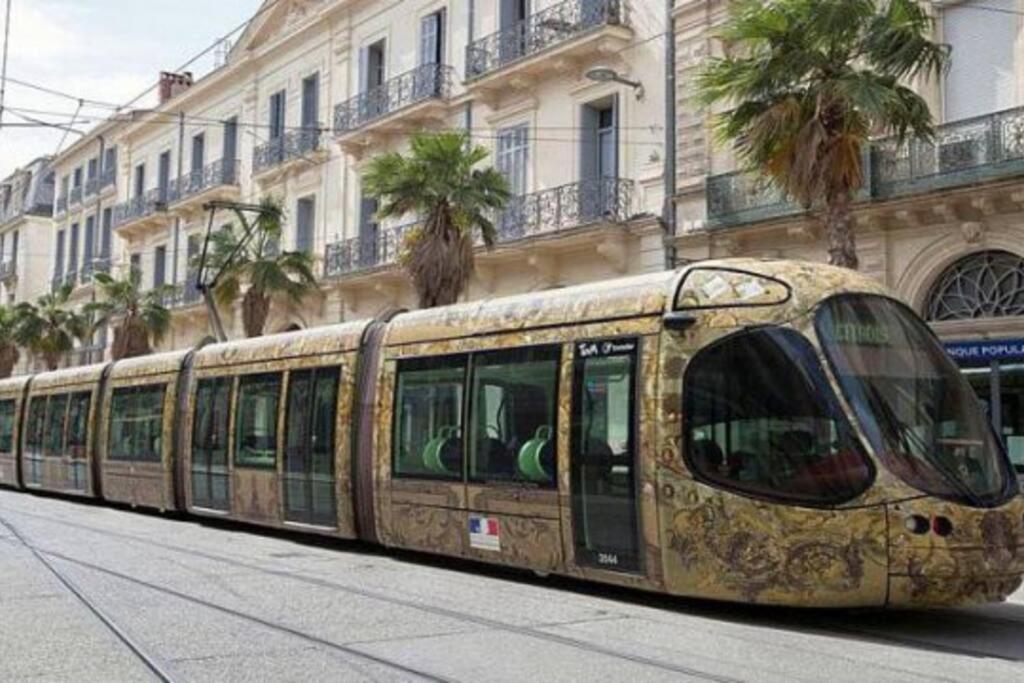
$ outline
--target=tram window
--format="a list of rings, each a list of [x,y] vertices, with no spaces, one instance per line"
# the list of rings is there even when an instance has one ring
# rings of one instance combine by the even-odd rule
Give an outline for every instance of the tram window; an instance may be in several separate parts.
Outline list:
[[[286,511],[289,519],[314,523],[330,523],[335,519],[334,478],[335,426],[340,368],[336,366],[296,371],[289,375],[285,440],[285,483]]]
[[[162,455],[162,443],[163,411],[165,384],[134,387],[127,387],[114,389],[111,402],[111,409],[108,459],[112,460],[160,462]]]
[[[26,430],[25,445],[26,449],[38,453],[42,449],[45,418],[46,396],[36,396],[30,400]]]
[[[241,378],[239,386],[235,448],[235,465],[242,467],[271,469],[276,467],[277,441],[277,423],[279,410],[281,386],[281,373],[245,376]]]
[[[558,370],[559,349],[555,347],[534,347],[481,354],[474,357],[472,405],[473,411],[470,445],[470,479],[477,481],[513,481],[530,482],[544,486],[554,486],[556,470],[555,446],[556,438]]]
[[[700,477],[712,483],[762,497],[813,503],[834,503],[850,499],[866,489],[872,477],[871,468],[848,425],[810,344],[795,331],[777,328],[766,328],[730,336],[696,355],[685,377],[685,414],[689,424],[686,455],[691,468]]]
[[[71,396],[67,425],[67,449],[71,458],[81,458],[85,457],[88,428],[88,419],[91,397],[91,392],[80,392]]]
[[[396,476],[424,477],[461,480],[463,465],[462,421],[466,367],[466,357],[417,359],[399,361],[396,387],[393,457],[393,471]]]
[[[15,401],[13,400],[0,401],[0,453],[7,454],[13,453],[14,449]]]
[[[68,394],[51,395],[47,401],[44,437],[44,455],[57,456],[63,455],[64,450],[65,422],[67,417],[68,399]]]
[[[228,438],[228,415],[230,402],[231,378],[211,378],[198,381],[193,429],[193,460],[208,464],[205,458],[198,457],[200,451],[216,464],[225,464]]]

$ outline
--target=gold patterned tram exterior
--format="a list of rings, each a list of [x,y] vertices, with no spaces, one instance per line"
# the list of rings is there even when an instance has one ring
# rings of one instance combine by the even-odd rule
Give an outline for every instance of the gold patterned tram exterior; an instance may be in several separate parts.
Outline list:
[[[808,606],[931,606],[1000,601],[1019,587],[1024,569],[1024,503],[1011,465],[969,387],[922,321],[873,282],[846,270],[785,261],[727,260],[705,262],[672,272],[421,311],[0,382],[0,484],[340,537],[673,594],[743,602]]]

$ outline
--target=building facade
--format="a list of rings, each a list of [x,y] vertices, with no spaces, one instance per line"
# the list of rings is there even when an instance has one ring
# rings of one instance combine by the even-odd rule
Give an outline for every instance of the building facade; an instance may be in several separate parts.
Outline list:
[[[496,219],[498,246],[477,254],[477,272],[464,296],[471,299],[561,286],[663,268],[664,140],[665,61],[663,36],[665,7],[627,0],[498,0],[408,0],[402,3],[343,0],[268,0],[235,44],[224,65],[194,83],[190,74],[164,74],[159,108],[116,116],[101,137],[93,133],[57,159],[59,189],[52,270],[54,282],[75,281],[77,297],[91,296],[83,268],[97,254],[117,268],[133,268],[146,286],[172,286],[173,329],[161,346],[185,348],[212,334],[207,311],[194,285],[193,262],[208,229],[233,220],[227,211],[211,215],[203,208],[211,199],[253,203],[270,196],[283,203],[286,228],[282,247],[314,255],[322,295],[298,307],[275,301],[267,332],[368,317],[415,304],[414,293],[396,261],[403,237],[418,217],[378,222],[375,202],[362,193],[361,177],[369,160],[387,151],[405,151],[415,131],[459,130],[492,152],[488,161],[507,177],[515,198]],[[229,337],[242,336],[239,311],[222,311]],[[102,178],[93,204],[83,204],[94,165]]]
[[[54,180],[49,157],[42,157],[17,170],[0,183],[0,304],[11,305],[33,299],[45,292],[49,262],[50,217],[54,200]]]
[[[868,181],[855,206],[855,226],[861,269],[884,283],[929,321],[989,408],[992,419],[1016,463],[1024,465],[1024,3],[1020,0],[934,2],[937,39],[952,46],[952,67],[942,79],[914,85],[931,106],[939,126],[934,142],[913,141],[899,147],[889,140],[877,140],[867,153]],[[713,115],[696,104],[694,80],[703,63],[722,48],[714,38],[715,28],[726,19],[727,0],[676,0],[673,18],[675,23],[677,128],[676,193],[677,229],[671,243],[679,262],[732,255],[826,260],[817,219],[786,200],[758,177],[739,169],[730,150],[714,143],[708,128]]]

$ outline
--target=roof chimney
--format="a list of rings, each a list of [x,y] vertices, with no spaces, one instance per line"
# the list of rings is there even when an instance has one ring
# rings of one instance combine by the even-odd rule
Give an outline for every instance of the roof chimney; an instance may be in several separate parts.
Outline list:
[[[159,104],[162,105],[188,88],[193,84],[193,76],[191,72],[178,73],[166,72],[161,72],[160,76],[159,95]]]

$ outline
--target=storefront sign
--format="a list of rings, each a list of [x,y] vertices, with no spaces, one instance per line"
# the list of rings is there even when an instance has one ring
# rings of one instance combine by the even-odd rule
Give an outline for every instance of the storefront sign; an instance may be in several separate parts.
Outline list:
[[[1003,340],[987,340],[956,342],[945,343],[945,347],[949,355],[960,365],[985,365],[995,361],[1024,361],[1024,339],[1005,339]]]

